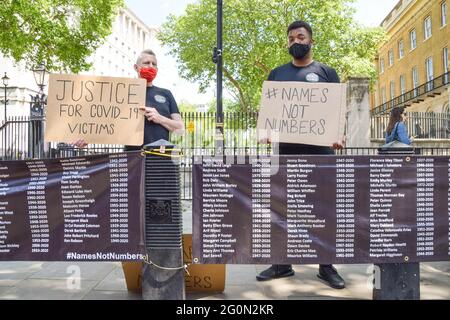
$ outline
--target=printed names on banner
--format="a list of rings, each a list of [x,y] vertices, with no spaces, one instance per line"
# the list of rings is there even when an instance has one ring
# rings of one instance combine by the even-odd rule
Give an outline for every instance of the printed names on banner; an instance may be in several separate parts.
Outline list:
[[[401,234],[406,232],[411,234],[411,228],[404,228],[397,224],[393,216],[394,201],[405,202],[405,193],[398,192],[396,189],[397,185],[393,178],[395,170],[402,169],[404,158],[370,158],[369,172],[370,176],[370,217],[369,221],[370,225],[370,230],[369,253],[370,258],[402,257],[406,249],[407,243],[399,241]],[[394,206],[398,209],[402,206]]]
[[[336,258],[354,258],[355,236],[355,159],[346,157],[344,158],[336,158]]]
[[[287,223],[287,258],[317,258],[317,251],[314,247],[313,240],[311,234],[315,229],[321,229],[325,227],[325,219],[319,219],[316,214],[314,201],[312,201],[308,198],[313,197],[317,192],[317,185],[311,179],[311,175],[316,168],[316,164],[310,163],[308,159],[298,158],[300,159],[288,159],[286,163],[287,181],[286,191],[287,195],[287,211],[286,215]]]
[[[86,239],[98,239],[100,235],[100,225],[98,222],[98,213],[90,211],[89,208],[94,205],[93,189],[82,186],[90,177],[86,170],[90,162],[84,158],[70,158],[68,159],[61,159],[62,172],[61,185],[62,204],[64,217],[64,243],[84,243]]]
[[[47,206],[45,190],[48,175],[48,171],[44,162],[42,161],[28,161],[26,164],[30,173],[30,181],[27,187],[26,195],[28,207],[29,221],[31,232],[31,253],[47,253],[49,250],[49,242],[50,238],[49,225],[47,214]]]
[[[448,225],[448,254],[450,257],[450,159],[448,159],[448,178],[447,199],[447,203],[448,211],[447,209],[448,215],[448,221],[447,219]]]
[[[252,252],[252,258],[271,258],[271,181],[270,177],[271,165],[270,158],[266,157],[258,157],[256,158],[251,158],[251,183],[252,191],[251,195],[252,207],[252,232],[251,236]]]
[[[416,170],[417,172],[416,215],[417,227],[417,238],[416,255],[421,256],[434,255],[434,185],[434,158],[417,158]]]
[[[203,160],[203,165],[194,165],[194,212],[201,212],[202,216],[194,216],[193,233],[198,235],[198,245],[193,241],[193,255],[198,257],[200,263],[288,264],[391,263],[434,261],[450,261],[450,160],[447,156],[381,155],[364,156],[284,155],[276,158],[250,158],[244,163],[227,163],[216,158]],[[274,163],[280,164],[274,175]]]
[[[233,235],[232,230],[233,225],[226,222],[230,214],[230,210],[228,209],[233,198],[233,189],[237,189],[237,185],[224,182],[224,180],[231,178],[228,170],[231,166],[215,159],[204,159],[203,168],[203,187],[202,191],[203,195],[202,205],[203,209],[202,215],[203,221],[203,244],[202,248],[203,256],[209,258],[221,258],[229,254],[234,254],[236,239]]]
[[[143,223],[144,157],[138,152],[98,155],[88,155],[81,157],[48,159],[4,161],[0,164],[0,261],[136,261],[142,259],[141,254],[144,250],[143,241]]]
[[[8,178],[10,177],[9,167],[5,165],[0,165],[0,253],[9,253],[13,249],[17,249],[21,246],[17,243],[10,242],[9,235],[9,229],[12,223],[11,219],[14,215],[14,211],[9,208],[10,203],[6,200],[5,202],[6,195],[10,191],[11,187],[8,182]]]
[[[128,173],[127,154],[111,154],[109,157],[109,173],[111,190],[110,191],[110,239],[111,243],[128,243],[129,224],[128,217]]]

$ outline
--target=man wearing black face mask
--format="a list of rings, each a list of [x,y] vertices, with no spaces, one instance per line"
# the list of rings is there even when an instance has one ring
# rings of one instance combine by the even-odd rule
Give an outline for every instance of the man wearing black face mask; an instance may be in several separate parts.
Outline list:
[[[312,46],[313,42],[311,25],[303,21],[296,21],[289,25],[287,32],[288,36],[289,53],[293,57],[293,61],[276,68],[269,73],[268,81],[290,81],[313,82],[324,82],[339,83],[340,80],[335,70],[312,59]],[[334,154],[333,149],[343,149],[342,142],[335,142],[332,147],[326,147],[302,144],[282,143],[279,144],[279,153],[284,155],[293,154]],[[323,280],[330,286],[337,289],[341,289],[345,287],[345,282],[332,265],[320,265],[318,277]],[[256,277],[258,281],[264,281],[279,278],[293,276],[294,272],[291,265],[273,265],[262,272]]]

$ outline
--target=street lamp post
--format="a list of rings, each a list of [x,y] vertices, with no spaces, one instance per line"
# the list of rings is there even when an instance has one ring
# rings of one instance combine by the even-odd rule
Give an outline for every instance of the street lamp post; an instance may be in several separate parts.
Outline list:
[[[7,90],[10,78],[9,80],[9,76],[8,78],[6,71],[3,77],[2,76],[2,81],[4,88],[4,119],[5,123],[7,119],[7,104],[9,100],[7,100]]]
[[[46,96],[44,93],[44,88],[46,84],[47,78],[47,71],[44,65],[40,63],[40,65],[32,69],[36,83],[39,88],[39,91],[36,96],[32,98],[32,103],[30,111],[30,115],[33,117],[41,117],[43,114],[43,108],[46,103]]]
[[[223,114],[222,87],[223,69],[222,71],[223,65],[222,53],[223,47],[222,40],[223,36],[222,31],[223,33],[223,17],[223,0],[217,0],[217,28],[216,32],[217,40],[217,47],[214,48],[213,55],[213,62],[216,63],[216,72],[217,82],[216,86],[217,94],[216,126],[216,155],[222,155],[223,153],[224,138],[223,135],[224,131]]]
[[[6,126],[7,116],[7,105],[8,101],[7,96],[7,90],[9,82],[9,80],[10,80],[5,71],[4,77],[3,75],[2,80],[2,81],[4,88],[4,126],[5,124]],[[7,154],[6,149],[7,142],[6,139],[6,128],[7,127],[3,126],[2,130],[3,138],[3,159],[5,159]]]
[[[35,96],[31,96],[32,100],[30,103],[30,140],[29,150],[30,154],[29,156],[33,158],[40,157],[43,155],[44,146],[43,141],[43,110],[46,103],[46,96],[44,92],[44,88],[46,84],[47,72],[45,65],[41,64],[36,67],[32,69],[36,83],[39,88],[39,92]]]

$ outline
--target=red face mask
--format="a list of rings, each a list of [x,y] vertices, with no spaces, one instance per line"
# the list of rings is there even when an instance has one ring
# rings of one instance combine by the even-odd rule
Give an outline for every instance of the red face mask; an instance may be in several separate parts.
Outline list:
[[[139,70],[140,77],[146,79],[148,83],[149,82],[152,82],[155,78],[157,74],[157,69],[152,67],[149,67],[147,68],[144,67]]]

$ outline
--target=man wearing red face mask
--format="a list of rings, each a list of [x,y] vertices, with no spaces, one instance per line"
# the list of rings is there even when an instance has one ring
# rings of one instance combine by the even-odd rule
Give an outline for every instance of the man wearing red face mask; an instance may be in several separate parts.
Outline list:
[[[184,125],[175,100],[172,94],[168,89],[163,89],[152,84],[158,72],[157,61],[155,53],[151,50],[144,50],[139,56],[134,67],[139,77],[147,80],[146,101],[146,106],[140,107],[146,117],[144,133],[144,144],[152,143],[160,139],[169,140],[169,132],[177,131],[182,132],[184,128]],[[126,146],[125,150],[130,150],[141,149],[139,147]]]
[[[146,106],[141,106],[140,109],[146,118],[144,130],[144,145],[154,142],[161,139],[169,140],[169,132],[178,132],[182,133],[184,129],[184,125],[176,102],[171,92],[167,89],[160,88],[154,85],[153,82],[158,72],[157,61],[155,53],[151,50],[143,50],[138,57],[134,68],[140,78],[147,79],[146,102]],[[84,147],[88,144],[82,139],[72,143],[78,147]],[[125,146],[125,151],[140,150],[142,146]]]

